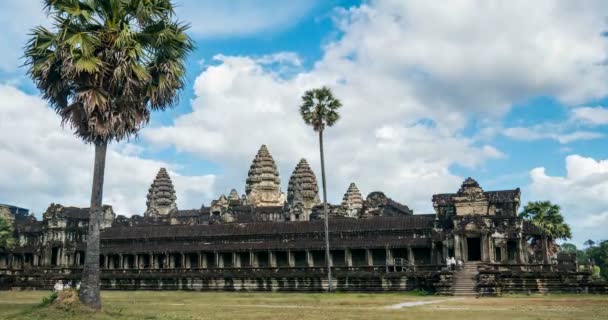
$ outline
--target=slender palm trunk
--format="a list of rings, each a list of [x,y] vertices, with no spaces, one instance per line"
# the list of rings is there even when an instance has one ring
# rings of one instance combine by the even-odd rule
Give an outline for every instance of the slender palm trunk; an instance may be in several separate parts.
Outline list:
[[[100,264],[99,260],[100,252],[100,222],[102,214],[102,203],[105,163],[107,147],[107,142],[95,143],[95,152],[94,169],[89,220],[84,268],[82,276],[82,281],[79,294],[80,300],[89,307],[95,309],[101,309],[100,286]]]
[[[325,253],[327,266],[328,284],[328,292],[333,292],[333,285],[331,267],[331,259],[329,241],[329,217],[327,203],[325,169],[324,161],[323,140],[323,130],[320,130],[319,133],[320,154],[321,162],[322,180],[323,196],[323,205],[325,220],[324,230],[325,232]]]

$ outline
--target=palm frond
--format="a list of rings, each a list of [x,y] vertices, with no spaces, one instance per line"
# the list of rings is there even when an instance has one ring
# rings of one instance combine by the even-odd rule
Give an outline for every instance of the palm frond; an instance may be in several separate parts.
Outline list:
[[[64,124],[71,126],[77,135],[87,142],[97,142],[124,139],[136,135],[138,130],[148,122],[151,110],[161,110],[176,105],[180,91],[184,87],[185,59],[193,48],[193,43],[186,33],[188,25],[174,20],[173,3],[169,0],[44,0],[44,8],[54,22],[51,30],[41,27],[34,28],[26,45],[24,56],[28,73],[49,103],[60,115]]]

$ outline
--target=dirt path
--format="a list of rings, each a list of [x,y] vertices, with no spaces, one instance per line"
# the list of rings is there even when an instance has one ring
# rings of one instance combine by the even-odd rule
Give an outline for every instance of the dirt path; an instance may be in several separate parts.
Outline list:
[[[450,299],[433,300],[419,301],[413,301],[396,304],[384,307],[386,308],[384,309],[398,309],[417,306],[430,304],[443,302],[457,300],[461,300],[465,298],[452,298]]]

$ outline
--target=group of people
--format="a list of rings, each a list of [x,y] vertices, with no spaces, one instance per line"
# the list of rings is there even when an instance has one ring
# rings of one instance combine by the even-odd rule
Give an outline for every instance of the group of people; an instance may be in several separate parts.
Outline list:
[[[446,261],[448,269],[453,271],[457,269],[459,270],[462,269],[463,263],[463,261],[459,259],[460,260],[457,260],[453,257],[448,257]]]
[[[75,282],[74,280],[65,282],[61,280],[58,280],[55,284],[53,288],[54,291],[57,292],[74,288],[77,290],[81,289],[80,288],[80,281]]]

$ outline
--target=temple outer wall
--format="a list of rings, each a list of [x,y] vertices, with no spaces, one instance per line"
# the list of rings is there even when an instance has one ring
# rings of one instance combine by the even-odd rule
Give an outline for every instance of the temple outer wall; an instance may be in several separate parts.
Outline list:
[[[477,276],[477,290],[480,295],[485,296],[495,296],[505,294],[556,293],[583,293],[608,294],[608,282],[593,280],[590,273],[586,272],[534,272],[512,271],[500,271],[480,270]]]
[[[255,276],[247,273],[230,275],[225,273],[214,273],[194,275],[186,275],[178,273],[124,273],[118,272],[103,272],[101,276],[102,289],[107,290],[180,290],[203,291],[254,291],[287,292],[322,292],[327,290],[327,279],[325,274],[321,272],[261,272]],[[452,274],[448,272],[413,272],[401,273],[351,272],[351,273],[335,273],[333,283],[336,291],[345,292],[402,292],[414,290],[422,290],[442,294],[447,294],[451,291],[452,279]],[[59,280],[68,281],[79,281],[80,273],[56,273],[52,274],[44,273],[19,273],[11,275],[0,275],[0,289],[24,290],[49,289]]]

